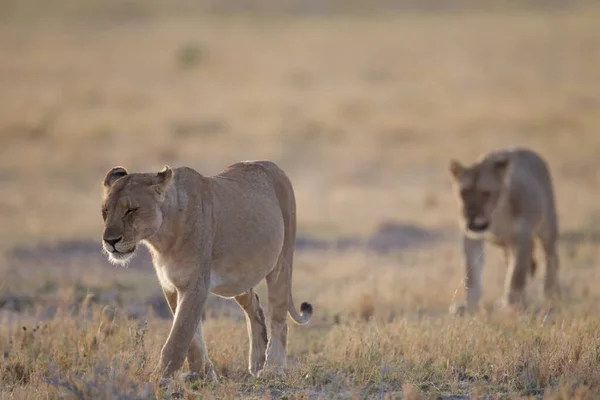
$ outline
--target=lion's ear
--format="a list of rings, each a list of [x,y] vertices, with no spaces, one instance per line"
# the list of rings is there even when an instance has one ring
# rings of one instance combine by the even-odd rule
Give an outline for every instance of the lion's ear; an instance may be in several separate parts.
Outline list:
[[[125,168],[118,166],[117,166],[108,171],[108,172],[105,177],[103,183],[106,192],[112,185],[113,185],[115,181],[124,176],[128,175],[128,173]]]
[[[496,174],[503,177],[510,163],[510,161],[508,155],[504,154],[497,157],[493,162],[493,167]]]
[[[158,194],[163,197],[167,190],[169,186],[173,181],[174,177],[174,170],[170,167],[166,165],[161,171],[157,173],[155,183],[153,187]]]
[[[449,170],[453,177],[457,179],[462,175],[465,169],[463,165],[459,162],[454,159],[450,161],[449,166]]]

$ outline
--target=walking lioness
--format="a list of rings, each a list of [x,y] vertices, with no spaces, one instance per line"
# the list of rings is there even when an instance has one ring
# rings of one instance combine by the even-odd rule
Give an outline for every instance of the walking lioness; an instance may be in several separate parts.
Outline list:
[[[499,304],[522,307],[526,305],[525,290],[527,275],[535,273],[536,263],[533,257],[535,239],[540,240],[545,256],[546,265],[545,278],[545,295],[550,298],[558,294],[558,276],[559,262],[557,252],[558,225],[552,181],[547,164],[539,155],[529,149],[506,149],[489,153],[473,165],[466,167],[453,159],[449,166],[461,211],[460,218],[464,234],[466,309],[470,312],[476,311],[482,294],[481,276],[484,263],[484,240],[501,246],[504,250],[508,267],[503,298]],[[463,313],[465,305],[453,305],[452,311]]]
[[[104,199],[102,214],[104,220],[103,247],[112,263],[125,264],[135,252],[138,243],[143,243],[149,248],[160,284],[174,317],[172,328],[161,351],[160,364],[164,378],[181,368],[186,357],[191,372],[215,381],[216,376],[202,337],[201,317],[209,292],[235,300],[245,312],[250,342],[249,371],[257,377],[266,366],[280,374],[286,363],[287,312],[297,324],[307,324],[312,314],[312,305],[302,302],[300,315],[295,309],[291,292],[293,256],[296,232],[296,208],[293,188],[286,174],[271,161],[237,162],[214,177],[205,177],[190,168],[165,168],[159,173],[129,173],[122,167],[111,168],[104,180]],[[263,310],[253,289],[264,277],[267,283],[270,330],[268,338]]]

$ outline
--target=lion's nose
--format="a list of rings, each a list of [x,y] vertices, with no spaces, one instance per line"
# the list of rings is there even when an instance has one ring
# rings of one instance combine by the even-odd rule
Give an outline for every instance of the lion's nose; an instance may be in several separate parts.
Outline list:
[[[122,238],[122,236],[117,237],[119,238],[113,239],[103,238],[104,241],[114,247]]]

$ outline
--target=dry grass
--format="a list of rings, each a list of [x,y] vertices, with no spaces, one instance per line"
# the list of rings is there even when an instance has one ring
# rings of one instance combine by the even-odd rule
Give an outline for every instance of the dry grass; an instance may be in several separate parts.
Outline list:
[[[545,394],[572,398],[577,391],[579,398],[594,398],[599,392],[597,377],[600,372],[599,322],[596,316],[561,314],[557,322],[543,324],[535,317],[458,320],[448,317],[395,320],[391,322],[368,322],[350,321],[339,324],[320,322],[308,328],[291,330],[288,375],[282,380],[254,380],[246,371],[246,332],[242,322],[223,318],[209,319],[205,325],[207,345],[222,383],[205,387],[200,382],[189,385],[180,384],[175,390],[195,394],[209,393],[216,398],[247,396],[262,398],[267,395],[302,397],[350,397],[353,392],[369,397],[386,395],[399,396],[406,385],[412,385],[414,391],[432,396],[466,394],[527,396]],[[168,331],[168,322],[149,318],[147,327],[142,323],[118,317],[111,321],[112,330],[101,329],[105,321],[99,308],[95,308],[92,317],[57,317],[37,328],[27,325],[4,330],[0,342],[5,354],[0,376],[4,387],[2,395],[23,398],[55,397],[69,393],[87,398],[94,397],[123,398],[165,396],[155,383],[158,351]]]
[[[158,170],[166,163],[193,167],[210,175],[238,159],[275,159],[289,174],[296,188],[300,233],[327,238],[368,235],[385,222],[398,221],[436,230],[455,230],[455,209],[445,165],[450,157],[468,159],[497,146],[526,144],[547,157],[555,177],[563,240],[560,250],[566,301],[552,311],[540,299],[539,276],[531,287],[533,306],[526,315],[497,315],[490,306],[500,293],[504,271],[499,253],[491,249],[485,274],[484,310],[474,319],[450,319],[446,307],[462,294],[460,250],[454,238],[426,247],[381,254],[362,251],[298,251],[294,272],[294,295],[298,302],[307,299],[315,305],[315,320],[307,327],[291,327],[289,373],[282,381],[253,380],[246,371],[247,341],[243,319],[232,304],[212,298],[204,330],[209,350],[222,381],[221,385],[181,384],[176,391],[188,397],[239,398],[424,398],[463,394],[478,398],[534,397],[591,399],[600,396],[599,252],[596,241],[600,187],[600,89],[600,10],[592,5],[556,10],[539,6],[529,9],[461,10],[316,17],[201,14],[187,1],[183,12],[154,2],[90,3],[91,8],[59,1],[46,19],[35,0],[0,3],[8,11],[0,28],[0,221],[0,296],[13,302],[0,302],[0,398],[164,398],[174,395],[157,389],[153,370],[170,323],[150,313],[144,326],[145,299],[160,291],[148,265],[145,271],[117,269],[84,255],[71,262],[59,257],[24,263],[13,257],[12,248],[66,240],[97,240],[101,232],[100,181],[108,168],[120,164],[132,170]]]

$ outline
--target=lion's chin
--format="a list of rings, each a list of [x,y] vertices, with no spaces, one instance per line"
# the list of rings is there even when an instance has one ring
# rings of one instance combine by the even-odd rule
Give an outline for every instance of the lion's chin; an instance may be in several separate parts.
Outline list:
[[[489,226],[487,226],[483,229],[479,228],[472,229],[474,228],[465,223],[463,226],[464,233],[471,239],[477,240],[481,240],[486,238],[488,234],[489,230]]]
[[[136,250],[135,246],[131,251],[125,252],[119,252],[117,251],[113,252],[109,252],[104,250],[107,255],[109,260],[112,264],[121,266],[126,267],[133,257]]]

